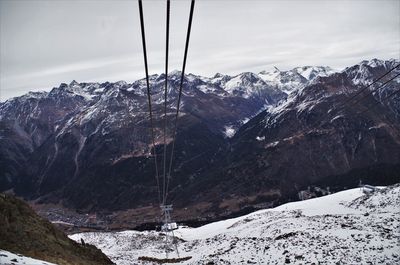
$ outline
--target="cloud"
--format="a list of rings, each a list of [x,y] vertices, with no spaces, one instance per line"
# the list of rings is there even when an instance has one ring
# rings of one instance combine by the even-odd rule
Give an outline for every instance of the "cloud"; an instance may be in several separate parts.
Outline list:
[[[34,78],[44,78],[55,75],[69,74],[72,73],[93,70],[116,65],[125,65],[133,62],[132,56],[127,56],[122,58],[101,58],[93,60],[87,61],[83,61],[70,64],[57,65],[50,68],[43,69],[35,72],[26,73],[7,76],[3,79],[6,81],[11,80],[25,79]]]
[[[195,10],[186,71],[196,74],[211,76],[218,72],[234,75],[240,72],[268,70],[275,66],[283,70],[304,65],[328,65],[338,70],[366,59],[378,58],[387,59],[400,57],[400,17],[398,13],[400,1],[381,0],[347,1],[229,1],[229,5],[224,1],[197,1]],[[143,60],[137,3],[133,1],[48,1],[32,0],[28,1],[0,1],[0,101],[39,88],[49,89],[63,82],[69,82],[74,79],[80,81],[117,81],[123,79],[129,82],[144,76]],[[165,1],[144,1],[144,7],[149,67],[150,74],[164,72],[165,32]],[[171,14],[170,69],[181,69],[190,1],[172,1]]]

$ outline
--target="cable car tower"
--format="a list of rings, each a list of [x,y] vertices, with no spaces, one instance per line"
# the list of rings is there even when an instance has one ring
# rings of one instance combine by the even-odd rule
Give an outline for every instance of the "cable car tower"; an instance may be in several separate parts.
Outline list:
[[[177,102],[174,127],[172,137],[172,146],[170,156],[168,172],[167,171],[167,147],[166,140],[167,118],[167,102],[168,80],[169,37],[170,11],[170,0],[166,0],[167,5],[166,12],[166,42],[165,65],[165,78],[164,101],[164,142],[163,159],[162,190],[160,186],[161,186],[158,166],[158,162],[155,142],[155,138],[153,122],[153,112],[151,102],[151,94],[150,89],[148,67],[146,46],[144,21],[142,0],[138,0],[139,8],[141,30],[143,50],[148,102],[149,109],[152,145],[155,163],[155,175],[158,192],[158,196],[161,212],[162,221],[161,232],[165,235],[164,246],[166,255],[166,259],[161,259],[146,257],[140,257],[141,260],[154,261],[166,261],[168,258],[169,252],[175,251],[178,257],[169,260],[170,261],[177,262],[190,259],[192,257],[186,257],[180,258],[176,239],[173,231],[178,228],[176,223],[172,222],[171,215],[173,208],[173,204],[167,204],[169,182],[170,182],[177,131],[177,123],[179,115],[181,98],[185,71],[190,36],[195,0],[191,0],[190,11],[186,38],[184,55]]]
[[[179,258],[179,253],[176,242],[173,230],[177,229],[177,224],[171,220],[171,215],[170,215],[173,209],[171,204],[169,205],[162,205],[160,206],[163,218],[163,226],[162,224],[161,230],[165,235],[165,246],[166,258],[168,258],[168,252],[172,250],[175,250]],[[173,248],[170,247],[173,246]]]

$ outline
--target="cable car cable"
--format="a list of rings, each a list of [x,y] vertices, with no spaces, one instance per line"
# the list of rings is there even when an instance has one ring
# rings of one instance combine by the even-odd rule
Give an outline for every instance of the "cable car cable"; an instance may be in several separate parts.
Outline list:
[[[170,14],[170,0],[167,0],[166,21],[166,44],[165,65],[165,82],[164,103],[164,145],[163,166],[163,191],[162,198],[163,198],[162,202],[163,206],[165,204],[166,194],[166,166],[167,162],[166,158],[167,154],[166,135],[167,127],[167,104],[168,82],[168,70],[169,48],[169,36]]]
[[[175,123],[173,133],[173,137],[172,146],[169,164],[169,169],[167,177],[166,192],[166,196],[165,200],[167,199],[168,193],[168,189],[171,176],[172,166],[174,153],[175,145],[177,134],[178,119],[179,115],[181,98],[185,72],[187,57],[189,43],[192,24],[193,14],[195,4],[195,0],[191,0],[190,12],[189,17],[187,33],[185,47],[183,62],[180,82],[178,98],[177,107],[175,117]]]
[[[151,105],[151,97],[150,90],[149,77],[148,70],[147,53],[146,46],[145,33],[144,20],[143,11],[142,0],[138,0],[140,17],[141,31],[142,43],[143,49],[144,61],[146,80],[147,94],[149,111],[150,119],[150,127],[151,137],[153,148],[154,157],[155,165],[155,176],[157,184],[158,193],[158,197],[159,203],[161,203],[161,199],[159,179],[159,174],[157,160],[157,155],[155,143],[154,127],[152,106]]]

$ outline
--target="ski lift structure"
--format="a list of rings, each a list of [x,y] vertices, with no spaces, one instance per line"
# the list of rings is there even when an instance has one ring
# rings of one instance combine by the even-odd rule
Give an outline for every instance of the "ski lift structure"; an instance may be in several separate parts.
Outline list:
[[[368,184],[362,186],[362,192],[365,194],[371,194],[378,190],[379,190],[379,188],[371,185],[366,185]]]
[[[167,99],[168,77],[169,36],[170,6],[170,0],[166,0],[166,39],[165,74],[164,108],[164,141],[163,174],[162,188],[159,178],[159,173],[157,161],[157,155],[155,145],[155,141],[152,111],[147,58],[144,21],[142,0],[138,0],[139,8],[141,31],[146,79],[148,103],[149,109],[152,144],[152,148],[155,162],[156,179],[162,220],[161,233],[164,237],[164,242],[165,258],[153,257],[139,257],[138,260],[160,263],[175,263],[185,261],[191,259],[191,257],[180,257],[177,245],[177,239],[174,234],[174,230],[178,229],[177,223],[172,221],[171,214],[173,210],[173,205],[167,203],[169,182],[171,178],[171,171],[175,145],[177,128],[177,122],[179,114],[182,91],[185,71],[187,55],[191,29],[194,8],[195,0],[191,0],[189,19],[187,31],[184,55],[177,104],[175,118],[175,124],[173,132],[172,149],[170,155],[169,166],[169,170],[167,174],[167,159],[166,131],[167,123]],[[170,257],[169,254],[175,252],[177,257]]]
[[[380,190],[380,188],[372,185],[367,184],[363,184],[361,180],[359,180],[359,185],[357,186],[359,186],[361,191],[365,194],[371,194],[375,192]]]
[[[171,213],[173,209],[172,204],[168,205],[162,205],[160,206],[162,213],[164,217],[163,224],[161,227],[161,231],[166,232],[171,232],[177,229],[178,227],[177,223],[171,221]]]

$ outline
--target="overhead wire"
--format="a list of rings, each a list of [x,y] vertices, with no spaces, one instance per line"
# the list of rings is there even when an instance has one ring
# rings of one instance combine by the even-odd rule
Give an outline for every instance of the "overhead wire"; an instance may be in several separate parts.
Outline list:
[[[143,9],[142,0],[138,0],[139,8],[140,19],[141,29],[142,44],[143,48],[144,62],[146,79],[147,95],[149,112],[150,120],[150,125],[151,139],[153,147],[153,151],[155,164],[155,175],[157,186],[159,203],[161,203],[161,194],[159,180],[159,176],[156,147],[155,144],[155,138],[154,129],[153,114],[151,102],[151,96],[149,80],[148,66],[146,45],[145,32],[144,22]]]
[[[164,102],[164,145],[163,166],[163,185],[162,204],[165,205],[166,195],[166,169],[167,159],[166,161],[167,153],[167,146],[166,142],[167,126],[167,105],[168,83],[168,70],[169,48],[169,36],[170,14],[170,0],[167,0],[166,19],[166,44],[165,65],[165,81]]]
[[[164,145],[163,168],[163,179],[162,202],[165,205],[168,195],[168,189],[171,177],[174,153],[177,134],[178,121],[183,87],[185,70],[192,23],[195,0],[191,0],[191,4],[186,39],[183,63],[182,67],[178,98],[175,117],[175,122],[172,137],[173,137],[168,170],[168,175],[166,168],[167,148],[166,141],[167,119],[167,104],[168,82],[168,66],[169,44],[169,33],[170,11],[170,0],[167,0],[167,14],[166,37],[165,77],[164,106]],[[153,113],[151,103],[151,99],[148,69],[145,35],[142,0],[138,0],[139,4],[140,17],[144,58],[147,90],[151,132],[156,173],[155,176],[157,184],[159,200],[161,203],[158,165],[157,160],[157,155],[155,143]],[[368,85],[358,91],[344,102],[341,103],[341,110],[347,104],[349,103],[359,95],[400,66],[400,64],[398,64],[383,75],[378,78]],[[374,91],[371,91],[353,103],[357,104]],[[382,84],[378,89],[382,87],[400,75],[399,74]],[[395,91],[385,98],[388,98],[396,94],[399,91]]]
[[[176,111],[175,118],[175,122],[172,137],[173,137],[172,144],[170,159],[169,164],[169,168],[167,178],[166,191],[166,195],[165,200],[167,199],[168,195],[168,189],[171,177],[172,167],[174,154],[175,144],[177,136],[178,119],[179,117],[180,105],[182,92],[187,58],[189,43],[192,24],[194,8],[195,4],[195,0],[191,0],[190,12],[189,17],[187,33],[186,38],[184,55],[180,81],[178,98]]]
[[[376,104],[375,104],[369,108],[367,108],[363,111],[358,114],[360,114],[364,113],[373,109],[377,107],[378,106],[380,105],[377,103],[380,103],[378,100]],[[384,98],[386,100],[392,97],[398,93],[400,92],[400,89],[399,89],[397,90],[396,90],[391,93]]]
[[[398,64],[392,68],[387,72],[378,78],[376,79],[368,85],[358,91],[352,96],[349,98],[344,102],[341,104],[343,105],[347,104],[349,102],[360,94],[362,93],[370,87],[372,86],[379,81],[388,75],[393,71],[400,66],[400,64]]]
[[[362,97],[352,103],[356,104],[360,102],[365,98],[375,92],[375,90],[379,90],[380,88],[384,86],[388,83],[400,76],[400,73],[398,74],[386,81],[381,85],[380,86],[380,87],[374,90],[369,91],[369,92]]]
[[[378,91],[384,87],[389,83],[395,79],[400,76],[400,73],[399,73],[382,83],[376,88],[365,93],[361,98],[352,97],[351,96],[352,100],[346,100],[345,103],[340,106],[335,110],[337,114],[340,110],[344,110],[345,105],[351,103],[351,101],[353,105],[357,105],[361,106],[361,102],[365,100],[368,96],[372,95],[375,91]],[[384,77],[385,77],[391,72],[399,66],[400,66],[400,64],[393,68],[383,75],[376,79],[370,84],[362,89],[362,91],[364,91],[373,84],[375,84]],[[365,111],[364,111],[357,113],[359,115],[366,112],[371,111],[376,107],[379,102],[380,101],[376,101],[373,108],[370,108],[366,107]],[[322,127],[328,123],[330,122],[326,121],[318,127]],[[361,95],[362,92],[358,91],[356,96]],[[306,125],[307,128],[316,124],[314,123],[310,125]],[[378,116],[379,116],[378,113],[374,113]],[[394,123],[390,119],[390,122]],[[385,99],[388,98],[387,96]]]
[[[167,199],[175,151],[175,145],[177,137],[177,130],[184,80],[188,50],[192,25],[195,2],[195,0],[191,0],[189,18],[185,46],[183,62],[179,86],[179,90],[176,109],[174,126],[172,136],[172,144],[169,163],[167,171],[167,154],[168,148],[166,139],[167,131],[167,116],[168,94],[168,69],[169,51],[170,5],[170,0],[167,0],[166,21],[166,42],[165,65],[164,97],[164,127],[163,131],[164,133],[163,140],[164,145],[163,156],[163,182],[161,188],[160,179],[160,172],[158,166],[158,161],[155,140],[153,111],[151,97],[150,85],[148,69],[147,53],[146,46],[145,31],[142,0],[138,0],[141,26],[142,40],[146,79],[147,95],[150,120],[150,127],[152,146],[155,163],[155,176],[157,184],[158,196],[160,205],[165,205]]]

